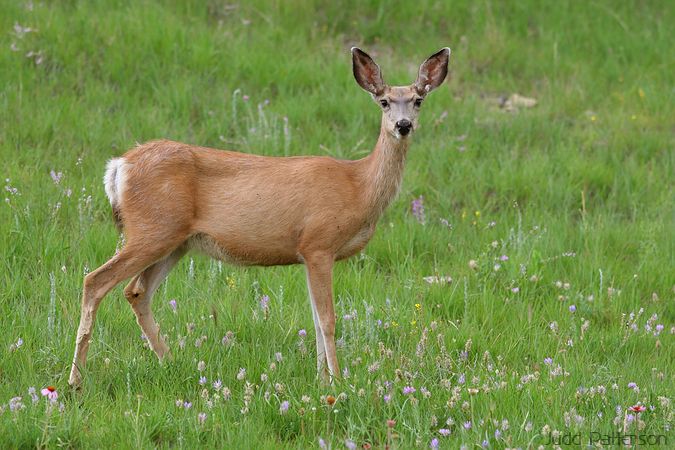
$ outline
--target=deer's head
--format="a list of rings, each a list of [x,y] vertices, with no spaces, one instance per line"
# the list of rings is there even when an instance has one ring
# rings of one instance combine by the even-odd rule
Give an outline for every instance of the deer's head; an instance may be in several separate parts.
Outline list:
[[[351,48],[353,59],[353,73],[358,84],[369,93],[382,110],[383,116],[383,126],[387,132],[398,139],[404,139],[418,128],[418,117],[420,109],[427,94],[442,84],[447,74],[450,49],[445,47],[427,59],[420,67],[417,79],[411,86],[389,86],[384,81],[379,67],[370,56],[357,47]]]

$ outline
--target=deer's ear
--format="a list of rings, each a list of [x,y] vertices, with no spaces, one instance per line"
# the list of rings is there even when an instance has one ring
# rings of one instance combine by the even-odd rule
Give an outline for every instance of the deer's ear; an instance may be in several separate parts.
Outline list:
[[[378,96],[384,93],[385,86],[379,66],[374,62],[370,56],[358,48],[354,46],[351,50],[353,59],[353,74],[358,84],[365,90],[375,96]]]
[[[418,94],[422,96],[441,85],[447,75],[449,58],[451,51],[449,48],[445,47],[427,59],[420,67],[417,79],[414,85]]]

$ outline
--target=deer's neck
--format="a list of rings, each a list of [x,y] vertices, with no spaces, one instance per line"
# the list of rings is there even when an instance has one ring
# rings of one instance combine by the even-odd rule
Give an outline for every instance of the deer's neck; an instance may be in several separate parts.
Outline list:
[[[397,139],[385,130],[383,121],[378,140],[372,153],[365,159],[366,165],[364,185],[364,189],[372,221],[377,221],[382,213],[396,196],[400,187],[410,138]]]

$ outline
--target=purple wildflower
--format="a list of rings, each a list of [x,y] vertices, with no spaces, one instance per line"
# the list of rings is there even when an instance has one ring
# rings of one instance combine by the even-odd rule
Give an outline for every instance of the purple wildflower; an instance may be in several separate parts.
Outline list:
[[[220,379],[215,380],[212,385],[214,389],[215,390],[220,390],[222,386],[222,383]]]
[[[430,448],[434,450],[439,448],[439,441],[437,438],[433,438],[431,442],[430,443]]]
[[[472,428],[472,423],[471,421],[467,421],[463,423],[463,425],[464,429],[469,430]]]
[[[449,436],[451,433],[450,429],[442,428],[438,430],[440,435],[445,436]]]
[[[383,399],[385,403],[389,403],[390,402],[392,397],[391,398],[391,394],[385,394],[383,397]]]
[[[302,329],[298,331],[298,336],[302,338],[306,337],[307,333],[305,329]]]
[[[287,401],[283,401],[280,405],[279,410],[281,414],[285,414],[288,411],[289,407],[289,402]]]
[[[260,309],[264,311],[267,311],[269,308],[269,303],[270,299],[269,296],[265,295],[263,295],[260,300],[259,303]]]
[[[410,395],[416,392],[416,390],[414,387],[410,386],[405,386],[403,389],[403,394],[406,395]]]
[[[411,205],[411,209],[412,213],[419,223],[424,224],[425,222],[425,216],[424,207],[423,200],[424,202],[423,196],[420,195],[418,198],[412,200]]]
[[[544,363],[547,365],[552,365],[553,361],[553,359],[549,357],[547,357],[544,359]]]
[[[177,303],[175,299],[173,299],[168,302],[174,313],[177,309]]]
[[[465,382],[465,374],[463,373],[458,375],[458,383],[460,384],[464,384]]]
[[[199,379],[199,384],[201,385],[205,385],[207,382],[207,378],[205,376],[201,376]]]
[[[202,412],[198,414],[198,420],[200,424],[204,424],[207,418],[207,414],[203,412]]]
[[[576,312],[576,306],[574,305],[570,305],[569,307],[569,311],[572,313]]]
[[[347,449],[351,450],[355,450],[357,448],[357,444],[353,441],[349,439],[346,439],[345,441],[345,445]]]
[[[53,170],[50,171],[50,176],[55,184],[58,185],[60,182],[63,175],[62,172],[56,172]]]
[[[508,261],[509,259],[510,258],[506,255],[501,255],[499,259],[502,261]]]

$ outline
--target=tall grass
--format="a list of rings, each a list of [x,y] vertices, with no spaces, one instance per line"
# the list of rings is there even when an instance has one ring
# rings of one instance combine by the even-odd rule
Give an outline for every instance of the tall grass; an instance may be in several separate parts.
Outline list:
[[[26,2],[1,0],[0,12],[0,152],[4,193],[0,216],[0,447],[219,447],[223,448],[392,447],[535,447],[579,432],[586,443],[593,433],[638,433],[672,445],[675,272],[673,120],[675,109],[672,47],[675,12],[671,2],[442,2],[190,1],[165,3],[152,1]],[[154,296],[155,314],[176,358],[162,367],[147,346],[119,287],[106,298],[98,316],[82,392],[70,392],[66,383],[75,337],[83,275],[111,257],[119,243],[100,181],[106,160],[147,139],[162,138],[265,155],[327,155],[355,160],[370,151],[378,133],[379,110],[352,79],[348,48],[358,44],[375,56],[390,84],[411,83],[422,60],[446,44],[453,49],[450,80],[426,101],[399,198],[387,211],[365,253],[337,266],[335,293],[343,380],[328,388],[315,379],[313,325],[301,266],[267,269],[230,267],[196,255],[184,259]],[[537,106],[506,113],[498,103],[514,93],[537,99]],[[425,219],[421,224],[411,212],[411,202],[422,197]],[[39,391],[51,384],[59,396],[53,403]],[[449,277],[452,282],[428,284],[423,277]],[[644,404],[644,413],[628,410]]]

